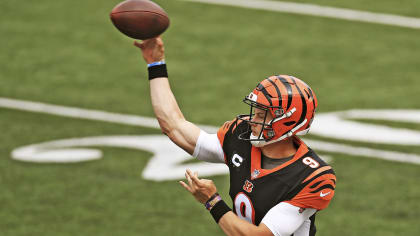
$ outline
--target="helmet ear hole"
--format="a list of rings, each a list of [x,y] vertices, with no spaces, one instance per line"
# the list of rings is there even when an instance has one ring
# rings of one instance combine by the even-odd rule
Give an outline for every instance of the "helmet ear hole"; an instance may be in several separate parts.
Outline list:
[[[285,122],[284,125],[289,126],[293,125],[297,122],[293,121],[287,121],[289,122]]]
[[[282,109],[278,109],[274,111],[275,116],[278,117],[283,115],[284,114],[284,110]]]

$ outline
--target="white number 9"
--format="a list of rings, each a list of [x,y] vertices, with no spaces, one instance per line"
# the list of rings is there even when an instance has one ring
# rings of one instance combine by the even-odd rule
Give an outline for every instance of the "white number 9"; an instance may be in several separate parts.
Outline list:
[[[307,157],[303,158],[302,162],[306,165],[307,165],[312,168],[316,168],[319,167],[319,163],[310,157]]]
[[[251,223],[254,223],[255,214],[252,202],[251,201],[244,193],[240,192],[241,193],[238,193],[234,200],[235,210],[238,217]]]

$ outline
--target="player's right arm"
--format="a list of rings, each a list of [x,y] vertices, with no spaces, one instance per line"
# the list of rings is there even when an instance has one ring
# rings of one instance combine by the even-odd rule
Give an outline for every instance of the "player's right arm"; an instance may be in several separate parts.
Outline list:
[[[150,84],[151,98],[153,109],[162,131],[165,134],[176,144],[190,154],[193,154],[200,132],[200,128],[185,119],[181,111],[171,90],[168,79],[167,77],[161,77],[150,80]],[[159,37],[154,39],[145,40],[141,43],[136,42],[133,44],[141,49],[144,59],[148,64],[164,60],[164,45],[162,39]]]

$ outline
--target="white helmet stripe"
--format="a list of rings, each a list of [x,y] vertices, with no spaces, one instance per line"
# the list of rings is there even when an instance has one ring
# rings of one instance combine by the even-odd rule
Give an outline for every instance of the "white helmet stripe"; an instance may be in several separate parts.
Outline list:
[[[275,142],[280,141],[288,137],[291,137],[296,130],[297,130],[307,123],[307,119],[306,119],[300,123],[300,124],[296,126],[291,130],[282,136],[277,139],[266,142],[264,145],[267,145]]]
[[[280,117],[276,118],[271,121],[271,124],[273,124],[273,123],[278,121],[289,117],[295,112],[296,112],[296,108],[294,106],[291,110]]]

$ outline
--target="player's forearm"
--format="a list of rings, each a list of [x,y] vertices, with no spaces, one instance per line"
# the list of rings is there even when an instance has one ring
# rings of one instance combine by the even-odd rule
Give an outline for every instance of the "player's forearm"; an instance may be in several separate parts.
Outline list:
[[[247,234],[252,226],[257,227],[243,220],[238,217],[231,211],[227,213],[220,219],[220,220],[218,224],[225,233],[226,235],[231,236],[237,235],[242,236]]]
[[[231,236],[246,236],[250,235],[257,236],[261,236],[272,235],[268,228],[266,229],[260,228],[263,226],[257,226],[246,221],[241,219],[231,211],[223,215],[218,224],[225,233],[226,235]]]
[[[185,121],[185,119],[170,88],[169,82],[167,78],[157,78],[150,81],[151,100],[154,111],[159,123],[162,130],[165,134],[169,134],[175,129],[177,124],[181,121]]]
[[[193,154],[200,131],[200,130],[197,126],[190,122],[186,121],[181,111],[171,90],[168,79],[160,74],[151,74],[149,69],[149,74],[152,78],[150,82],[151,100],[154,111],[162,131],[165,134],[176,144],[190,154]]]
[[[162,131],[164,133],[176,144],[192,155],[200,132],[199,128],[190,122],[186,121],[182,113],[170,88],[166,67],[164,53],[164,45],[161,37],[151,39],[145,40],[141,43],[135,41],[134,45],[141,49],[144,60],[148,63],[148,75],[150,83],[151,99],[154,111]]]

